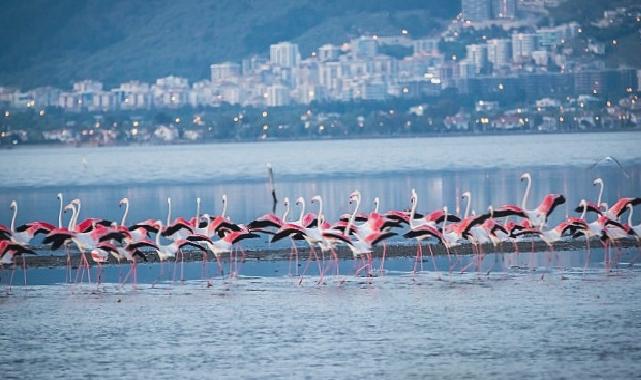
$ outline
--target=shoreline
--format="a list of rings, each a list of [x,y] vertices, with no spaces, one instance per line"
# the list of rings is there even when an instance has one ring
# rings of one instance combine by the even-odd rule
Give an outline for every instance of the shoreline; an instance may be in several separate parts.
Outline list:
[[[559,253],[586,250],[586,241],[563,241],[555,243],[553,252],[544,241],[526,241],[515,243],[504,243],[497,247],[487,244],[482,246],[482,253],[487,254],[539,253],[548,252]],[[52,268],[57,267],[63,267],[67,265],[67,256],[61,251],[57,254],[51,254],[40,253],[36,255],[25,255],[26,266],[39,268],[46,267]],[[244,260],[253,261],[285,261],[290,259],[290,248],[286,249],[270,249],[244,250]],[[407,257],[416,257],[417,244],[388,244],[386,248],[386,258]],[[423,261],[430,256],[430,247],[434,256],[443,256],[448,254],[445,248],[442,244],[427,244],[423,243]],[[474,254],[472,244],[463,244],[450,250],[450,255],[458,255],[469,256]],[[184,250],[184,262],[203,261],[203,256],[200,251],[192,250]],[[355,258],[349,248],[343,245],[336,248],[336,254],[340,260],[350,260]],[[637,241],[631,237],[617,242],[611,249],[638,247]],[[70,253],[72,267],[76,268],[80,260],[79,252],[75,250]],[[298,253],[299,259],[307,259],[310,249],[298,247]],[[161,263],[157,255],[148,253],[146,263]],[[373,253],[373,258],[381,258],[383,253],[383,246],[376,246]],[[591,239],[590,244],[591,249],[603,249],[598,239]],[[117,260],[113,256],[109,256],[109,261],[103,264],[110,265],[119,264]],[[22,266],[22,258],[17,257],[13,265]],[[97,264],[91,260],[90,255],[86,254],[87,259],[92,266]],[[213,254],[207,253],[207,260],[215,260]],[[220,258],[226,260],[227,253]],[[119,263],[127,264],[126,260]],[[165,260],[171,262],[176,259]],[[239,256],[243,254],[238,250]],[[320,255],[318,248],[316,252]],[[177,259],[182,259],[179,255]]]
[[[591,130],[557,130],[553,131],[525,130],[463,131],[440,131],[431,133],[408,135],[335,136],[311,138],[312,137],[290,138],[244,139],[226,139],[199,141],[182,140],[168,143],[160,141],[139,143],[93,144],[37,143],[30,143],[14,145],[0,145],[0,149],[5,150],[24,149],[48,147],[64,149],[71,148],[93,148],[124,147],[143,147],[217,145],[256,143],[261,144],[275,142],[339,141],[364,140],[430,138],[438,138],[449,137],[453,138],[478,137],[543,135],[605,134],[610,133],[641,132],[641,128],[622,128]]]

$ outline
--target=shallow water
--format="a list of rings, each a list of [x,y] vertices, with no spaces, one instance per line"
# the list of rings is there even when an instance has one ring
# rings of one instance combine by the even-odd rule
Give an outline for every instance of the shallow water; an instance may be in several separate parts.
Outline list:
[[[100,378],[145,377],[157,379],[229,377],[238,378],[376,378],[524,378],[634,378],[641,369],[641,304],[639,300],[641,268],[623,269],[608,275],[596,267],[585,273],[579,271],[549,272],[542,281],[539,273],[516,271],[493,273],[488,277],[471,273],[424,273],[413,276],[407,272],[366,279],[347,276],[344,285],[315,286],[311,279],[299,287],[290,277],[245,277],[232,281],[216,280],[209,289],[204,282],[162,283],[153,288],[143,284],[137,291],[109,284],[96,291],[95,285],[60,285],[17,287],[10,296],[0,298],[0,339],[4,352],[0,367],[3,378]]]

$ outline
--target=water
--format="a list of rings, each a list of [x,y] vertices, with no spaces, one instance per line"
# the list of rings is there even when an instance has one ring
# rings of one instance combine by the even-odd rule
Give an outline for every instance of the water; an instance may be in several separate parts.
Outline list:
[[[1,343],[4,350],[0,368],[3,378],[103,378],[143,377],[158,379],[195,378],[353,378],[355,374],[364,378],[509,378],[522,377],[555,378],[635,378],[641,369],[641,303],[637,302],[641,284],[638,270],[625,270],[606,277],[602,272],[553,274],[543,281],[529,273],[502,273],[478,279],[475,274],[443,274],[440,281],[434,273],[419,274],[415,281],[408,275],[387,276],[366,280],[349,278],[346,284],[318,287],[308,283],[299,288],[287,277],[244,278],[231,283],[216,282],[211,289],[196,281],[180,285],[167,284],[135,291],[108,286],[101,291],[72,285],[38,286],[15,290],[14,296],[0,298]]]
[[[363,193],[363,210],[370,210],[373,197],[380,196],[383,210],[408,208],[410,188],[416,188],[419,194],[419,211],[429,211],[448,205],[451,211],[462,208],[459,195],[467,190],[473,192],[472,207],[477,213],[485,212],[489,204],[519,203],[525,185],[518,180],[523,171],[531,171],[534,180],[529,207],[534,207],[546,193],[564,193],[569,202],[554,215],[553,222],[558,221],[575,207],[582,198],[596,200],[596,190],[591,183],[595,177],[602,176],[606,184],[603,200],[611,204],[621,196],[641,195],[641,133],[604,134],[363,140],[280,142],[272,144],[254,143],[190,146],[62,149],[58,148],[38,148],[0,151],[5,176],[0,185],[0,205],[8,205],[14,198],[20,204],[18,224],[38,219],[57,224],[58,206],[56,193],[63,192],[67,201],[77,197],[83,200],[81,217],[98,216],[119,221],[123,210],[118,208],[118,201],[126,195],[131,201],[129,223],[154,217],[165,220],[167,213],[167,197],[172,197],[173,216],[192,216],[196,213],[195,197],[202,197],[202,212],[220,214],[222,193],[229,196],[229,214],[236,222],[245,223],[271,210],[271,196],[267,185],[265,162],[270,161],[274,166],[278,198],[288,196],[292,202],[301,194],[308,200],[318,193],[324,197],[325,212],[331,220],[349,211],[348,194],[357,189]],[[605,164],[593,167],[594,162],[610,154],[623,162],[628,178],[617,166]],[[0,223],[9,225],[11,216],[7,206],[4,212],[0,207]],[[85,169],[81,163],[84,157],[88,163]]]
[[[351,277],[355,262],[342,261],[343,285],[331,277],[326,286],[315,286],[316,277],[307,278],[300,287],[288,274],[288,262],[250,261],[241,265],[241,278],[230,281],[215,277],[210,288],[203,280],[201,263],[185,263],[185,283],[173,282],[173,265],[145,264],[139,266],[139,290],[117,286],[129,266],[108,266],[103,273],[104,286],[65,284],[65,268],[29,269],[29,286],[16,286],[7,294],[8,269],[0,273],[0,345],[3,349],[0,372],[2,378],[102,378],[145,377],[157,379],[196,378],[424,378],[634,378],[641,372],[641,301],[641,266],[628,264],[638,260],[638,248],[624,249],[620,268],[605,275],[602,250],[593,249],[587,272],[583,268],[587,256],[584,251],[511,255],[488,255],[479,273],[447,273],[447,257],[438,257],[436,273],[429,258],[424,262],[425,273],[411,276],[412,258],[395,258],[387,261],[388,275],[368,279]],[[547,192],[565,193],[569,203],[555,212],[552,224],[570,213],[581,198],[596,199],[592,179],[602,175],[606,184],[604,198],[610,204],[620,196],[641,195],[641,133],[332,141],[187,146],[80,149],[36,148],[0,151],[0,161],[5,174],[0,185],[0,206],[16,198],[20,206],[18,224],[39,218],[56,223],[58,210],[55,194],[63,191],[67,200],[77,197],[83,200],[82,217],[99,216],[118,221],[123,211],[116,206],[124,195],[131,199],[129,222],[153,217],[165,219],[168,195],[173,198],[173,216],[195,214],[195,196],[203,197],[203,212],[219,213],[221,194],[229,194],[229,212],[235,221],[245,222],[272,209],[265,177],[265,162],[275,165],[278,198],[323,195],[329,219],[348,211],[347,195],[356,188],[363,192],[364,210],[370,209],[373,196],[381,197],[383,210],[409,207],[409,189],[418,188],[420,210],[465,208],[459,201],[462,191],[473,193],[472,209],[483,213],[488,204],[519,203],[523,188],[518,176],[527,169],[534,176],[530,208]],[[591,166],[607,154],[622,160],[629,178],[615,165]],[[12,215],[0,207],[0,223],[8,224]],[[265,241],[247,242],[247,248],[265,248]],[[14,283],[22,282],[22,271],[16,270]],[[472,258],[464,257],[456,268],[464,267]],[[519,269],[533,265],[537,271]]]
[[[142,146],[68,149],[44,147],[0,151],[3,173],[0,188],[92,185],[105,186],[158,183],[167,184],[236,182],[240,180],[264,180],[267,162],[272,163],[279,178],[319,177],[368,173],[377,174],[432,170],[515,168],[546,166],[590,166],[607,155],[612,155],[623,161],[640,161],[641,132],[609,133],[549,135],[493,136],[311,141],[198,145],[182,146]]]

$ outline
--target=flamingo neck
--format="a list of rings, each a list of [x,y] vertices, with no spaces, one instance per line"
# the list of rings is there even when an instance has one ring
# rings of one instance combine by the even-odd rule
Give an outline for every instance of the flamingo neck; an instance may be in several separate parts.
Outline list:
[[[628,217],[628,224],[631,228],[632,227],[632,223],[633,213],[634,208],[630,205],[628,205],[629,210]]]
[[[372,212],[376,213],[379,213],[379,207],[380,201],[378,197],[376,199],[375,197],[374,206],[375,204],[374,211]]]
[[[77,205],[77,210],[74,221],[74,229],[76,228],[77,222],[78,221],[81,209],[81,204],[79,201]]]
[[[321,229],[324,217],[323,212],[323,203],[322,198],[319,198],[319,205],[318,218],[317,216],[318,222],[318,227],[320,231]]]
[[[466,194],[467,202],[465,211],[464,216],[464,218],[467,218],[469,215],[471,204],[471,195]]]
[[[290,204],[288,203],[287,202],[285,210],[283,214],[282,219],[284,223],[287,223],[287,221],[290,211]]]
[[[17,202],[14,208],[10,228],[12,234],[15,234],[15,222],[17,217],[18,209]]]
[[[412,229],[415,227],[414,220],[416,210],[418,201],[417,195],[415,194],[413,194],[413,200],[410,212],[409,221],[410,228]]]
[[[301,206],[300,216],[298,222],[298,223],[302,225],[304,215],[305,211],[305,203],[304,199],[302,199]]]
[[[157,233],[156,234],[156,240],[155,238],[156,246],[159,247],[160,247],[160,237],[162,230],[162,223],[159,222],[159,228]]]
[[[129,206],[129,202],[126,202],[125,204],[125,208],[121,221],[121,226],[125,226],[126,220],[126,218],[128,214]]]
[[[63,198],[61,195],[59,198],[60,205],[58,219],[58,227],[61,228],[62,228],[63,220],[63,207],[64,207],[63,203]]]
[[[442,211],[444,212],[444,216],[442,228],[442,234],[445,235],[448,218],[448,211],[449,210],[445,209]]]
[[[226,214],[227,208],[227,197],[225,196],[224,195],[222,199],[223,205],[221,215],[221,216],[224,220]]]
[[[167,221],[167,225],[170,225],[171,223],[171,216],[172,206],[171,199],[168,199],[168,206]]]
[[[583,202],[583,209],[582,213],[580,217],[581,219],[585,219],[585,218],[587,211],[587,202]]]
[[[522,199],[521,208],[525,209],[531,188],[531,177],[529,176],[527,176],[527,185]]]
[[[74,226],[73,225],[76,213],[76,210],[74,206],[72,204],[71,210],[72,208],[72,215],[69,221],[68,228],[69,231],[73,231],[72,230]]]
[[[598,195],[597,204],[599,207],[601,203],[604,190],[604,185],[602,181],[599,182],[600,187]]]
[[[197,228],[200,223],[199,219],[200,217],[200,201],[201,200],[197,199],[196,220],[196,226]]]
[[[360,200],[361,202],[360,196],[356,196],[356,202],[355,207],[348,221],[348,223],[345,229],[344,233],[345,235],[349,235],[349,231],[351,227],[351,226],[355,221],[356,215],[360,206]]]

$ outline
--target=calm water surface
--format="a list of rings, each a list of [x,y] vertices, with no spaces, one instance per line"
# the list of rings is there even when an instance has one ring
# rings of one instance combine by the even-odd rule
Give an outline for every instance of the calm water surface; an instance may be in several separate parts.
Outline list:
[[[287,263],[244,263],[238,281],[215,279],[211,287],[200,281],[202,268],[198,262],[185,265],[186,283],[172,282],[172,266],[140,265],[140,289],[114,285],[129,267],[111,265],[104,274],[105,286],[64,284],[65,269],[30,269],[30,286],[17,286],[8,294],[6,270],[0,273],[0,346],[4,352],[0,365],[1,378],[243,378],[522,378],[635,378],[641,371],[641,267],[624,265],[612,274],[604,275],[602,250],[593,250],[588,271],[583,271],[586,253],[579,251],[553,256],[551,269],[546,254],[486,257],[481,275],[442,272],[448,265],[444,257],[437,259],[437,271],[411,277],[411,258],[388,260],[388,275],[367,280],[345,275],[347,282],[339,287],[332,278],[326,286],[316,286],[311,278],[300,287],[287,274]],[[245,222],[272,209],[265,179],[265,162],[273,163],[279,198],[323,194],[329,219],[348,211],[347,195],[356,188],[362,191],[366,210],[374,196],[381,197],[383,210],[408,207],[410,188],[418,188],[420,210],[433,210],[447,204],[452,210],[465,207],[458,202],[461,192],[473,191],[472,208],[482,213],[489,204],[518,203],[524,188],[518,177],[526,169],[534,176],[530,208],[547,192],[565,193],[569,203],[555,212],[553,223],[564,217],[581,198],[596,199],[592,179],[602,175],[606,184],[604,199],[609,203],[624,195],[641,195],[641,133],[491,137],[256,143],[170,147],[139,147],[87,149],[32,148],[0,151],[4,175],[0,190],[0,224],[10,223],[9,201],[16,198],[20,205],[18,224],[39,218],[55,223],[58,211],[55,194],[63,191],[67,200],[77,197],[83,200],[82,217],[99,216],[118,221],[122,212],[116,204],[125,195],[131,200],[129,221],[166,217],[168,195],[174,200],[173,216],[195,214],[195,196],[203,197],[203,212],[219,213],[221,194],[229,194],[229,213],[235,221]],[[608,154],[624,163],[627,176],[615,165],[591,165]],[[637,248],[624,250],[623,263],[638,261]],[[340,271],[350,274],[355,263],[345,261]],[[533,264],[539,268],[535,273],[513,267]],[[14,283],[21,282],[22,272],[16,271]],[[247,247],[262,247],[266,243],[257,241]],[[424,269],[432,270],[430,259]]]
[[[641,286],[638,270],[625,270],[606,277],[602,272],[551,274],[541,282],[538,274],[518,273],[493,274],[489,279],[471,274],[421,274],[414,281],[410,275],[393,275],[366,280],[349,279],[344,285],[313,286],[309,283],[299,288],[287,277],[244,278],[231,283],[217,282],[211,289],[196,281],[182,285],[162,284],[154,289],[124,290],[109,285],[97,292],[93,286],[58,285],[17,288],[12,296],[0,298],[0,339],[4,352],[0,367],[3,378],[149,378],[160,379],[191,378],[355,378],[515,378],[636,378],[641,370],[641,303],[637,301]]]

